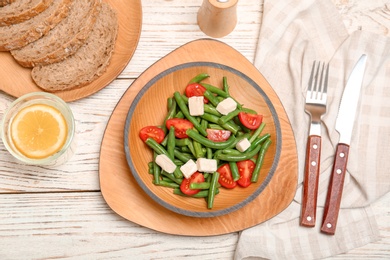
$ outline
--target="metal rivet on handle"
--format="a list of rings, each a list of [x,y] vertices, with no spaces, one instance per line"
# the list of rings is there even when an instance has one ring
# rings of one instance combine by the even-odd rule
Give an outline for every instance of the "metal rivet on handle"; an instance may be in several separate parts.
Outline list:
[[[311,164],[312,166],[316,166],[316,162],[314,161],[312,161]]]
[[[342,159],[345,155],[342,151],[339,155]]]
[[[327,223],[326,227],[329,228],[333,227],[332,226],[332,224],[331,223]]]
[[[307,216],[307,221],[311,221],[312,220],[311,216]]]
[[[313,144],[313,149],[317,149],[318,148],[317,144]]]
[[[336,172],[337,174],[341,174],[342,170],[341,172],[341,169],[337,169]]]

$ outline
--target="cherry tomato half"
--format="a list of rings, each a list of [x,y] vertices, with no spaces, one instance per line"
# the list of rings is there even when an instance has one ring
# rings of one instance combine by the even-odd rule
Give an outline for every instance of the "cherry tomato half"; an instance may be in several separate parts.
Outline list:
[[[207,138],[210,140],[217,142],[222,142],[228,140],[231,134],[231,132],[227,130],[210,129],[206,129],[207,134]]]
[[[249,129],[257,129],[260,125],[262,123],[263,115],[251,114],[244,112],[240,112],[238,115],[238,117],[240,121],[243,125]]]
[[[192,84],[188,84],[185,90],[186,96],[188,97],[199,96],[203,96],[205,91],[206,91],[206,88],[205,88],[201,85],[198,83],[190,83]],[[204,102],[206,105],[209,101],[208,99],[204,98]]]
[[[194,127],[192,123],[188,120],[187,119],[175,118],[171,118],[173,119],[168,119],[166,122],[166,126],[168,130],[172,125],[175,129],[175,136],[178,138],[186,138],[188,137],[186,133],[187,130],[192,128]]]
[[[189,195],[194,195],[196,194],[201,190],[197,189],[190,189],[190,184],[193,183],[200,183],[205,181],[203,174],[199,173],[200,172],[195,172],[189,179],[185,178],[183,180],[180,186],[180,189],[184,194]]]
[[[248,187],[251,183],[251,180],[254,168],[255,168],[255,163],[251,160],[243,160],[245,161],[241,161],[237,162],[237,166],[239,171],[240,177],[238,181],[237,182],[240,186],[244,187]]]
[[[145,142],[147,138],[153,138],[157,143],[161,143],[163,140],[165,136],[164,132],[162,129],[155,126],[146,126],[141,129],[139,133],[140,138]]]
[[[226,188],[231,189],[235,188],[237,184],[236,183],[233,179],[231,171],[229,164],[224,164],[218,168],[217,171],[218,172],[220,173],[220,177],[219,177],[218,181],[221,185],[222,186]]]

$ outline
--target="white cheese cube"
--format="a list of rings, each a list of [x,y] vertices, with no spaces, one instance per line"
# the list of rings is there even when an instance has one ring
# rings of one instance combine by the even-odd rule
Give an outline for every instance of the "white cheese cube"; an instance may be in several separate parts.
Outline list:
[[[228,97],[219,103],[218,104],[216,108],[218,112],[219,112],[224,115],[226,115],[231,112],[235,110],[237,108],[237,104],[232,98]]]
[[[190,115],[195,116],[199,116],[204,114],[204,97],[202,96],[193,96],[188,99],[188,102]]]
[[[240,152],[244,152],[245,151],[249,148],[251,144],[247,138],[243,138],[242,140],[238,141],[236,145],[236,149],[240,151]]]
[[[185,164],[180,167],[180,169],[186,179],[190,178],[197,170],[197,166],[195,162],[194,161],[190,159]]]
[[[165,171],[169,173],[173,173],[175,171],[176,167],[176,166],[169,157],[163,154],[159,155],[157,155],[155,160],[158,165]]]
[[[217,161],[213,159],[199,158],[198,158],[196,163],[197,167],[197,169],[199,172],[203,172],[210,173],[215,172],[217,169]]]

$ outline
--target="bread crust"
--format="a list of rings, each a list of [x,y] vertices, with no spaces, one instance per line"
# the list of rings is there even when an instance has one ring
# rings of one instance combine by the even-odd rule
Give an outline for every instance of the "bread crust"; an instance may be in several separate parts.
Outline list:
[[[78,11],[76,2],[74,2],[68,16],[64,19],[46,35],[39,39],[20,49],[11,50],[11,53],[18,63],[24,67],[32,67],[40,65],[45,65],[61,61],[73,54],[84,44],[92,30],[101,7],[101,0],[92,0],[91,7],[82,19],[83,23],[77,23],[77,27],[72,29],[71,35],[67,34],[70,32],[64,30],[71,25],[73,17],[72,12]],[[60,37],[61,42],[57,41]],[[77,29],[77,33],[73,31]]]
[[[15,1],[16,0],[0,0],[0,7],[3,7]]]
[[[9,6],[0,9],[0,26],[6,26],[23,22],[37,15],[45,10],[52,4],[53,0],[40,0],[35,2],[34,1],[32,6],[28,6],[24,9],[19,10],[15,7],[13,6],[18,4],[18,2],[13,1],[13,3],[10,3]]]
[[[7,51],[20,48],[38,39],[47,33],[63,19],[68,15],[69,11],[69,6],[73,0],[54,0],[51,6],[39,14],[28,20],[24,22],[7,26],[0,27],[0,51]],[[16,31],[15,35],[10,36],[10,32]],[[55,4],[57,8],[53,11],[54,7]],[[21,29],[22,27],[23,31]]]

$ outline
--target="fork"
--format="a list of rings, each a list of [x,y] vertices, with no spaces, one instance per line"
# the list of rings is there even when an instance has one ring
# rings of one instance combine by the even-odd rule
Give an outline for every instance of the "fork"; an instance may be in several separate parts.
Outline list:
[[[306,95],[305,112],[311,116],[311,121],[309,135],[307,140],[306,155],[304,179],[303,194],[301,218],[301,226],[314,227],[316,220],[316,213],[319,177],[320,170],[321,140],[321,118],[326,112],[327,91],[329,68],[329,64],[325,66],[325,63],[318,62],[314,61],[313,64]]]

